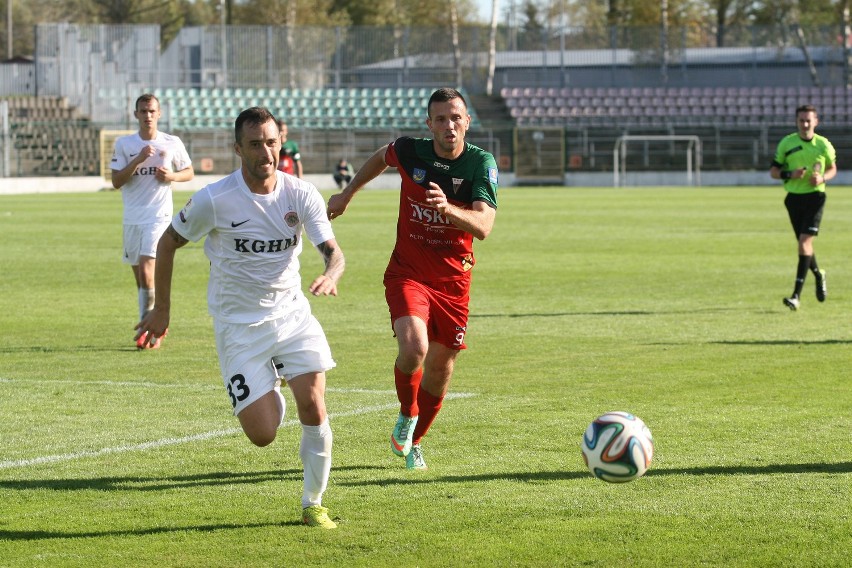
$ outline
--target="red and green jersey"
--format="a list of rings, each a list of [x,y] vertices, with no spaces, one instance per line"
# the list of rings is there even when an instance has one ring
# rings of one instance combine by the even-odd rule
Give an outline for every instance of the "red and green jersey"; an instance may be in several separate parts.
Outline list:
[[[455,226],[425,201],[429,182],[434,182],[441,187],[449,203],[469,210],[475,201],[483,201],[492,207],[497,208],[496,196],[498,181],[498,173],[494,156],[482,149],[467,143],[462,154],[453,161],[435,155],[432,139],[401,137],[388,146],[384,161],[390,166],[397,168],[402,179],[396,244],[386,271],[386,277],[408,277],[425,283],[469,279],[471,269],[475,263],[471,234]]]
[[[295,167],[296,162],[300,161],[300,151],[297,143],[291,140],[288,140],[282,144],[279,154],[279,162],[278,169],[286,173],[293,175],[297,174]]]

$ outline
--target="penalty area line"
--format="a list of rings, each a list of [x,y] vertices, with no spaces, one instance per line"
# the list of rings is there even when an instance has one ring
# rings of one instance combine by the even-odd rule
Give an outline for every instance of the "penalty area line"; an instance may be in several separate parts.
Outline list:
[[[241,427],[217,430],[176,438],[172,437],[138,444],[118,446],[87,451],[37,457],[27,459],[0,461],[0,470],[33,466],[38,465],[73,461],[86,458],[137,451],[146,451],[176,445],[215,439],[242,433]],[[342,418],[356,416],[399,408],[397,403],[361,407],[348,411],[337,413],[329,413],[329,419]],[[458,399],[474,397],[474,393],[448,393],[444,399]],[[299,424],[298,420],[291,419],[283,422],[280,428],[295,426]],[[375,392],[356,389],[350,389],[354,392]],[[351,392],[349,389],[341,389],[337,392]]]

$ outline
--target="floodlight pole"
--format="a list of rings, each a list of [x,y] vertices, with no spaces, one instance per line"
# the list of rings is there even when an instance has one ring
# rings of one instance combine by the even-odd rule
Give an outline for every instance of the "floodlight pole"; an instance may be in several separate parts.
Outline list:
[[[13,49],[13,9],[12,11],[13,0],[7,0],[7,59],[11,60],[14,56]]]

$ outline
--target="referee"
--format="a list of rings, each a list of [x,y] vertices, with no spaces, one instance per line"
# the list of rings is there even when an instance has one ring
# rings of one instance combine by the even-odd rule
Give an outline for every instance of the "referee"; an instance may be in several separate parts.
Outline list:
[[[787,194],[784,202],[798,242],[798,261],[794,289],[792,295],[783,299],[784,305],[795,312],[800,307],[800,297],[808,271],[813,272],[816,282],[816,296],[818,301],[824,302],[826,298],[826,272],[818,267],[813,245],[814,238],[818,233],[826,198],[825,183],[835,177],[837,172],[835,149],[828,139],[814,132],[819,122],[815,106],[803,104],[796,109],[797,132],[785,136],[779,143],[770,170],[770,177],[782,180]]]

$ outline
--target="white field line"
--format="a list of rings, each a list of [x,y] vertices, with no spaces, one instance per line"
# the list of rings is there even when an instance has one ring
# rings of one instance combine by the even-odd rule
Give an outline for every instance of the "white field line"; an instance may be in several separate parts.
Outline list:
[[[131,381],[97,380],[92,381],[52,379],[48,380],[40,379],[9,379],[0,377],[0,383],[27,383],[50,384],[89,385],[101,385],[123,387],[168,388],[214,389],[218,390],[224,387],[217,382],[210,384],[170,383],[158,383],[142,381]],[[326,392],[343,393],[356,393],[375,394],[394,395],[397,391],[391,389],[383,390],[356,388],[337,388],[326,386]]]
[[[146,451],[174,445],[208,440],[242,433],[242,428],[231,428],[220,430],[215,430],[178,438],[166,438],[138,444],[118,446],[96,450],[46,456],[17,460],[0,461],[0,470],[4,469],[19,468],[43,464],[72,461],[85,458],[137,451]],[[330,419],[349,417],[399,408],[397,402],[387,404],[358,407],[352,410],[329,414]],[[354,392],[387,395],[396,393],[391,390],[386,391],[362,389],[340,389],[328,388],[326,392],[350,393]],[[135,386],[144,383],[131,383],[104,381],[39,381],[34,382],[60,382],[92,384],[108,384],[120,386],[130,385]],[[472,393],[448,393],[446,399],[468,398],[476,395]],[[299,425],[298,420],[286,420],[282,423],[281,428]],[[179,385],[163,385],[155,383],[150,383],[146,386],[181,386]],[[7,379],[0,378],[0,382],[13,382]]]

